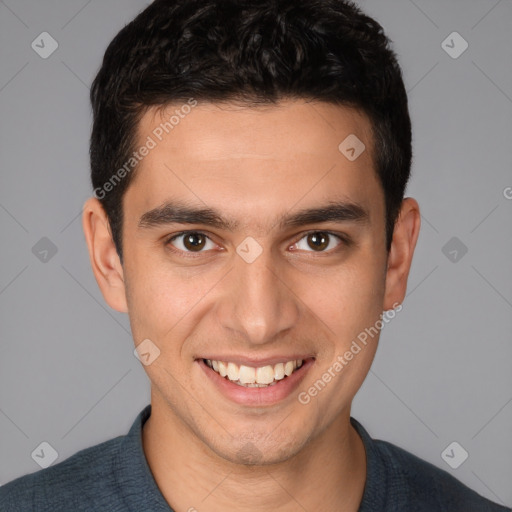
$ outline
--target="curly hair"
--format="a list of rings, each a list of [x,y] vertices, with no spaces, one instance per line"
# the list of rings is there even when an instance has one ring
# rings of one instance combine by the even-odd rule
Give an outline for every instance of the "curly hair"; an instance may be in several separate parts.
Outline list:
[[[387,251],[390,249],[393,231],[410,173],[412,155],[410,119],[406,92],[399,64],[381,25],[366,15],[352,2],[343,0],[156,0],[120,31],[107,48],[102,65],[92,85],[93,126],[90,142],[91,177],[93,188],[100,189],[134,152],[138,124],[145,111],[152,106],[165,106],[181,101],[235,102],[253,106],[276,103],[285,99],[306,99],[353,107],[365,113],[370,120],[373,137],[373,161],[385,198]],[[99,198],[107,215],[116,249],[122,261],[123,196],[134,175],[133,171]]]

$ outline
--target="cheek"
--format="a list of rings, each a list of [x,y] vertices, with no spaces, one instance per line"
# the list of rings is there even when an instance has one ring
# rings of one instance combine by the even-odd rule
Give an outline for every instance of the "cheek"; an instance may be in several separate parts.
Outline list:
[[[163,351],[180,351],[180,345],[177,341],[185,338],[189,332],[190,322],[202,307],[201,299],[205,297],[210,287],[207,279],[203,276],[185,277],[180,275],[160,262],[152,262],[146,262],[131,266],[127,276],[127,291],[130,320],[134,337],[136,341],[148,338],[154,340]]]
[[[343,344],[350,340],[366,327],[373,325],[381,313],[384,294],[384,276],[381,270],[382,264],[362,256],[354,261],[334,269],[325,276],[308,279],[301,287],[304,301],[308,306],[333,332],[337,342]]]
[[[368,373],[375,355],[380,332],[375,327],[381,316],[384,291],[384,280],[381,268],[374,260],[371,264],[362,257],[357,262],[340,269],[324,282],[323,294],[316,288],[316,293],[309,292],[308,304],[312,304],[312,311],[329,326],[330,346],[325,346],[316,373],[303,391],[313,396],[323,421],[328,422],[341,408],[349,407],[351,401],[361,386]]]

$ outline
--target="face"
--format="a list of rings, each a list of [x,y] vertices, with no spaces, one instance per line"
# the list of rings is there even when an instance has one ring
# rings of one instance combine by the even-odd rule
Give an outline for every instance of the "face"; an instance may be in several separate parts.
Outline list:
[[[337,421],[348,420],[352,400],[368,372],[377,346],[378,334],[362,343],[361,333],[379,323],[381,313],[402,301],[412,251],[404,256],[399,245],[386,254],[384,195],[374,170],[372,141],[369,120],[355,110],[326,104],[287,100],[278,106],[255,109],[199,103],[167,133],[160,128],[180,106],[147,112],[139,124],[140,146],[151,138],[155,144],[141,161],[123,202],[123,267],[110,251],[112,266],[108,278],[103,270],[94,269],[106,300],[112,307],[129,313],[135,344],[145,343],[146,371],[152,383],[152,404],[222,458],[236,462],[271,463],[287,460]],[[350,147],[345,153],[338,148],[349,135],[355,135],[366,149],[354,160]]]

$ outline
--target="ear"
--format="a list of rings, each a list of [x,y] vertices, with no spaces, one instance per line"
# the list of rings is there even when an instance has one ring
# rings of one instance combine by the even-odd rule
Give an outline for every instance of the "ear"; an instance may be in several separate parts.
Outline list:
[[[99,199],[92,197],[85,202],[83,209],[82,224],[88,249],[91,264],[94,275],[105,300],[110,307],[120,312],[128,312],[127,305],[123,268],[112,238],[109,221]]]
[[[405,198],[402,203],[399,215],[396,223],[394,229],[391,247],[388,257],[388,262],[386,274],[386,282],[384,302],[384,310],[388,310],[392,309],[403,302],[406,293],[408,277],[416,244],[419,234],[421,222],[421,217],[418,202],[412,198]]]

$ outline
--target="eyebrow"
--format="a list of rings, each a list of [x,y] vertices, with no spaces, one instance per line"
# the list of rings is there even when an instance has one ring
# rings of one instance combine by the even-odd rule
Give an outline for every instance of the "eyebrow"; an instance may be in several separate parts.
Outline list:
[[[227,219],[218,211],[209,207],[200,208],[176,201],[170,201],[145,213],[139,219],[139,228],[151,228],[173,224],[199,224],[226,231],[236,231],[241,225],[238,221]],[[367,223],[369,219],[369,211],[361,205],[353,202],[336,202],[332,201],[325,205],[308,209],[304,209],[292,214],[284,214],[279,218],[277,223],[281,229],[325,222],[348,222]]]

